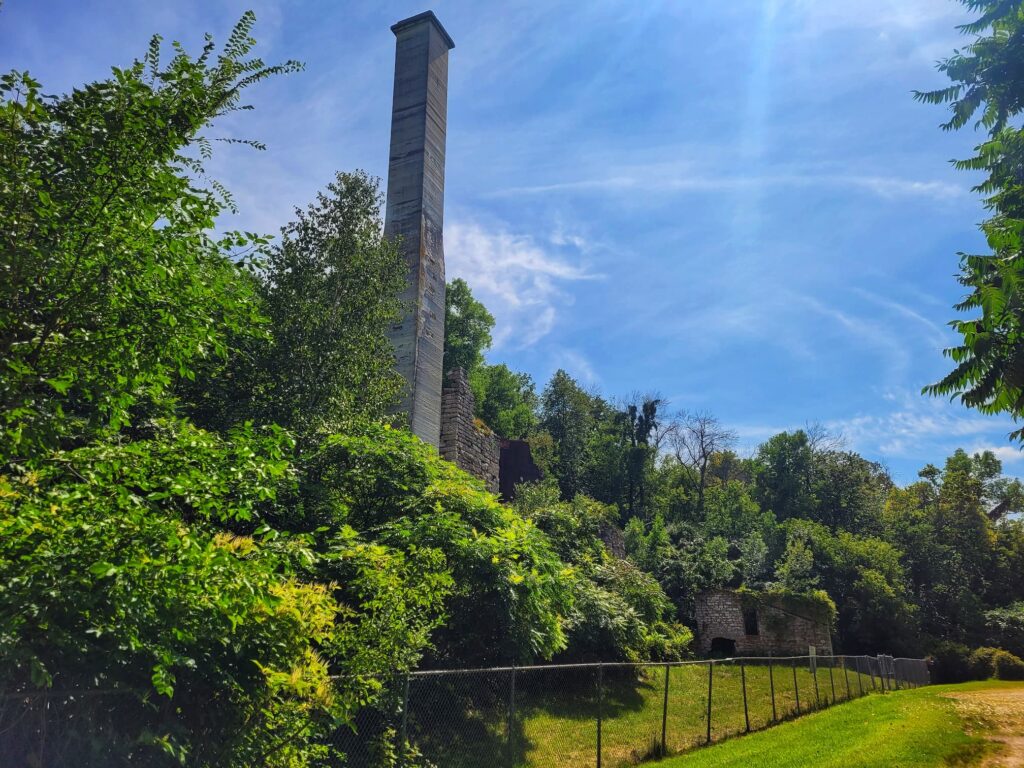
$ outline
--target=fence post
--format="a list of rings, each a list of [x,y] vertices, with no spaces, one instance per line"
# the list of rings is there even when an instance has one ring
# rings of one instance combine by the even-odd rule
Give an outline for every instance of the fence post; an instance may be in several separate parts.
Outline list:
[[[516,666],[513,664],[511,671],[509,709],[507,740],[509,755],[509,763],[514,765],[514,737],[515,715],[516,679]]]
[[[817,671],[818,666],[816,657],[812,657],[810,661],[811,665],[815,696],[816,706],[817,710],[821,708],[820,701],[819,689]]]
[[[851,700],[851,692],[848,675],[847,662],[847,657],[844,655],[842,659],[844,673],[845,683],[847,695],[847,701]]]
[[[664,756],[667,754],[667,743],[666,739],[667,727],[667,713],[669,689],[670,665],[666,661],[665,666],[664,695],[663,698],[663,711],[661,741],[661,755]]]
[[[857,673],[857,677],[860,696],[864,696],[864,689],[862,679],[862,672],[860,668],[862,664],[863,657],[858,656]],[[868,666],[870,672],[870,663]]]
[[[598,696],[597,719],[597,768],[601,768],[602,764],[602,733],[603,687],[603,663],[598,663]]]
[[[833,668],[834,670],[834,662],[835,658],[834,655],[829,657],[830,659],[829,671],[831,691],[831,703],[833,706],[836,702],[836,697],[834,677]]]
[[[795,698],[798,717],[801,713],[801,708],[800,704],[798,683],[797,674],[797,661],[794,657],[792,661],[792,671],[793,677]]]
[[[401,754],[400,758],[403,765],[407,762],[405,756],[408,751],[408,718],[409,702],[410,680],[410,675],[407,673],[405,677],[403,700],[401,730]]]
[[[876,684],[872,666],[872,659],[869,657],[865,657],[867,664],[872,690],[877,690],[877,686]]]
[[[769,667],[769,674],[770,688],[772,707],[772,719],[774,723],[778,720],[777,713],[773,669],[773,663],[771,654],[769,652],[769,657],[768,661]]]
[[[712,736],[712,705],[713,683],[713,678],[714,660],[708,663],[709,674],[708,672],[708,688],[707,711],[707,727],[706,742],[710,745]]]
[[[745,732],[750,733],[750,726],[748,704],[747,690],[745,676],[745,665],[743,661],[740,662],[742,692],[745,722]]]

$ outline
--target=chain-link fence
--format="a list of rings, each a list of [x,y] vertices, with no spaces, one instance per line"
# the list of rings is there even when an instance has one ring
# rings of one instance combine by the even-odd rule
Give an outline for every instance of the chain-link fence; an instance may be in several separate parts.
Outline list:
[[[655,664],[585,664],[416,672],[390,683],[376,705],[359,711],[354,723],[342,726],[329,738],[333,765],[357,768],[396,766],[450,768],[562,768],[627,766],[770,726],[778,722],[867,694],[921,686],[930,683],[926,661],[882,656],[807,656],[780,658],[746,658]],[[202,743],[218,740],[195,718],[182,713],[163,697],[151,699],[127,691],[51,692],[0,694],[0,766],[152,766],[168,764],[168,752],[159,748],[159,735],[177,727]]]
[[[779,658],[744,658],[656,664],[585,664],[419,672],[408,675],[392,718],[396,749],[408,765],[448,768],[563,768],[628,766],[773,725],[778,722],[874,692],[884,692],[929,684],[928,664],[922,659],[899,659],[887,656],[803,656]],[[345,728],[339,735],[348,765],[375,768],[380,749],[361,744],[357,735]]]
[[[160,734],[163,730],[160,725],[174,718],[166,699],[143,700],[133,692],[116,690],[52,691],[30,691],[0,695],[0,766],[20,766],[45,768],[71,766],[78,768],[143,765],[159,758],[160,750],[152,741],[140,739],[140,734]]]

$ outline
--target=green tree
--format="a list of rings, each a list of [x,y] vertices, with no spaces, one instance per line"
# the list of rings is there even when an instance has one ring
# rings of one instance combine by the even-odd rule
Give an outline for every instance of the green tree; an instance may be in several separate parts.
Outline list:
[[[781,521],[793,518],[809,518],[815,504],[812,479],[813,473],[814,453],[805,431],[799,430],[793,433],[782,433],[771,438],[759,447],[755,460],[756,472],[755,483],[757,500],[762,508],[771,511]]]
[[[1013,0],[961,0],[968,8],[981,14],[976,20],[959,28],[976,38],[938,66],[952,80],[952,86],[934,91],[914,93],[916,99],[933,104],[948,104],[952,113],[943,130],[961,129],[979,114],[977,124],[988,132],[987,140],[977,147],[975,157],[954,163],[960,169],[985,172],[987,178],[974,189],[982,194],[991,217],[981,225],[992,252],[978,255],[961,254],[959,281],[970,293],[955,309],[976,314],[971,319],[951,321],[951,325],[962,337],[962,343],[944,351],[956,367],[940,381],[924,389],[927,394],[958,397],[964,404],[987,413],[1008,413],[1017,418],[1024,412],[1024,255],[1021,238],[1024,233],[1024,178],[1019,171],[1024,161],[1024,130],[1011,122],[1024,108],[1024,73],[1018,63],[1024,58],[1024,15],[1021,2]],[[1020,440],[1024,435],[1020,429],[1011,435]]]
[[[362,172],[339,174],[306,210],[296,209],[294,221],[282,228],[281,244],[271,247],[257,274],[261,310],[268,318],[267,334],[256,339],[242,339],[228,363],[207,372],[200,383],[185,387],[185,397],[193,402],[192,412],[201,423],[223,428],[246,420],[278,424],[294,432],[303,448],[314,444],[318,436],[349,430],[362,421],[384,419],[403,384],[394,367],[394,355],[385,331],[400,315],[399,295],[405,282],[405,264],[396,245],[383,236],[379,182]]]
[[[474,394],[476,415],[500,436],[512,439],[525,439],[535,430],[538,420],[537,413],[539,402],[533,380],[528,374],[513,372],[504,364],[489,365],[480,363],[470,374],[470,384]]]
[[[584,475],[589,458],[589,442],[594,426],[592,399],[567,372],[560,369],[555,373],[542,394],[540,427],[550,435],[554,444],[554,456],[552,468],[564,498],[568,499],[585,490]]]
[[[788,539],[785,552],[776,569],[776,582],[785,590],[797,593],[805,593],[817,586],[819,578],[815,573],[815,564],[813,551],[808,545],[804,536],[791,533]]]
[[[179,49],[166,65],[160,61],[160,39],[155,37],[144,60],[62,97],[43,96],[39,84],[24,72],[0,76],[0,341],[1,462],[25,458],[78,437],[119,430],[152,403],[164,401],[169,387],[176,379],[192,377],[199,358],[225,355],[227,331],[246,333],[256,326],[257,301],[250,284],[237,278],[246,256],[266,242],[257,236],[234,233],[217,238],[210,235],[216,216],[232,201],[216,183],[208,190],[195,183],[211,144],[202,134],[216,118],[239,108],[243,89],[271,76],[300,69],[296,62],[271,67],[251,57],[253,16],[246,13],[215,60],[211,40],[196,60]]]
[[[483,353],[490,348],[492,341],[491,332],[495,323],[494,318],[482,303],[473,297],[470,287],[463,279],[459,278],[448,284],[446,289],[445,314],[444,374],[460,366],[469,376],[483,361]]]
[[[705,493],[708,485],[709,476],[715,456],[729,450],[736,443],[736,434],[722,426],[711,413],[702,412],[690,414],[684,414],[677,429],[670,437],[676,461],[691,469],[696,483],[697,499],[696,515],[701,516],[704,510]]]

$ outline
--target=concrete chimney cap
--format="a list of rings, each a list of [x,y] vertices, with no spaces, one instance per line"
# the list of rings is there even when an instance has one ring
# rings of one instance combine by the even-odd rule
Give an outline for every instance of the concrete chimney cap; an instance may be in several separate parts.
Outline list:
[[[400,21],[391,26],[391,31],[396,34],[407,28],[426,22],[432,22],[445,41],[449,49],[455,48],[454,42],[443,26],[437,18],[433,11],[429,10],[424,12]]]

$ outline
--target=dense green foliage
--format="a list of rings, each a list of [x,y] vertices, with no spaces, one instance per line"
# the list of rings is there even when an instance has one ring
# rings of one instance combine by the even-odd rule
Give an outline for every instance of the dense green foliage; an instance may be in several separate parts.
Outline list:
[[[976,187],[992,216],[981,225],[992,253],[975,255],[961,254],[959,282],[969,291],[967,296],[955,309],[979,313],[970,319],[952,321],[951,326],[963,336],[961,345],[945,351],[957,366],[939,382],[925,389],[932,394],[957,396],[967,405],[988,413],[1008,413],[1016,418],[1024,414],[1024,242],[1024,178],[1019,171],[1024,160],[1024,129],[1013,123],[1024,108],[1024,73],[1019,64],[1024,54],[1024,3],[1012,0],[960,0],[981,16],[960,29],[976,38],[938,66],[954,83],[945,89],[915,94],[918,99],[931,104],[948,104],[952,113],[943,130],[963,129],[978,114],[977,125],[987,131],[987,139],[977,147],[975,157],[955,163],[959,169],[985,172],[986,179]],[[1013,436],[1023,438],[1024,431],[1017,430]]]
[[[358,172],[339,174],[306,210],[296,209],[296,220],[282,228],[281,242],[268,248],[253,277],[261,311],[267,317],[266,334],[234,339],[227,361],[213,361],[199,382],[186,382],[178,389],[193,418],[205,426],[221,428],[246,420],[277,424],[293,431],[303,448],[316,443],[316,438],[386,416],[403,383],[395,370],[391,346],[381,330],[399,317],[399,295],[405,284],[405,264],[396,245],[384,238],[380,210],[382,201],[377,180]]]
[[[279,243],[254,233],[210,235],[232,198],[202,172],[213,145],[203,137],[218,117],[239,107],[243,88],[300,67],[250,59],[252,17],[247,13],[219,52],[211,41],[195,59],[180,49],[163,65],[158,37],[142,61],[65,96],[51,97],[26,73],[0,78],[0,398],[0,688],[114,689],[146,707],[148,718],[119,717],[124,760],[185,765],[307,765],[341,757],[331,729],[355,726],[385,754],[394,749],[396,698],[402,676],[419,665],[529,664],[540,660],[673,660],[688,654],[696,596],[722,586],[772,595],[832,622],[840,649],[909,653],[982,645],[1017,651],[1023,642],[1024,487],[1004,477],[995,455],[957,453],[906,488],[896,488],[884,470],[815,429],[775,435],[747,459],[733,452],[735,437],[708,414],[673,414],[655,393],[613,403],[558,370],[540,393],[529,376],[483,360],[495,320],[460,279],[448,289],[445,367],[467,370],[480,416],[501,436],[528,440],[546,478],[506,505],[391,420],[400,385],[386,333],[398,312],[405,271],[397,246],[383,238],[378,184],[363,173],[343,173],[283,230]],[[950,657],[1009,676],[1017,663],[1003,650],[969,657],[955,648]]]
[[[536,413],[538,401],[533,380],[528,374],[512,372],[505,364],[489,365],[483,362],[470,372],[470,383],[475,399],[477,415],[500,436],[515,439],[525,439],[535,430],[537,419]]]
[[[174,379],[191,376],[199,358],[225,353],[226,332],[251,333],[257,313],[257,300],[248,282],[238,279],[237,250],[259,248],[263,241],[254,235],[232,233],[215,240],[208,231],[229,200],[214,190],[197,189],[190,178],[202,170],[194,155],[208,156],[210,143],[198,134],[215,118],[238,107],[243,88],[273,75],[298,69],[295,63],[272,67],[246,57],[251,47],[247,22],[236,30],[215,62],[211,42],[196,61],[180,51],[163,66],[157,38],[143,61],[62,97],[47,97],[29,74],[12,72],[0,78],[0,166],[5,177],[0,189],[2,276],[0,280],[0,357],[5,363],[0,385],[4,431],[0,460],[10,460],[117,429],[133,420],[133,412],[163,398]]]
[[[491,346],[492,340],[491,334],[495,321],[484,305],[474,298],[468,285],[463,279],[456,279],[447,285],[446,296],[445,331],[443,368],[445,373],[460,366],[468,375],[478,366],[483,363],[483,353]]]

